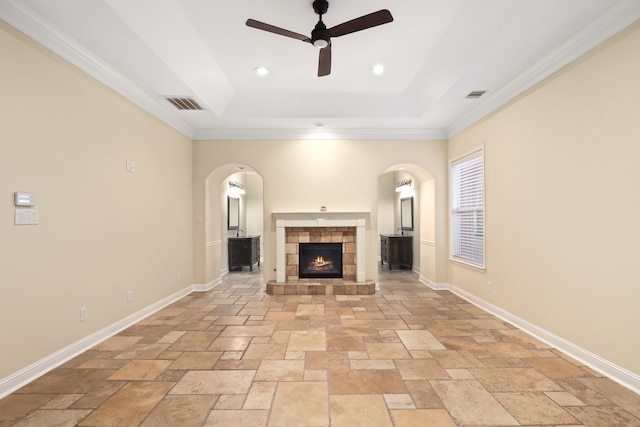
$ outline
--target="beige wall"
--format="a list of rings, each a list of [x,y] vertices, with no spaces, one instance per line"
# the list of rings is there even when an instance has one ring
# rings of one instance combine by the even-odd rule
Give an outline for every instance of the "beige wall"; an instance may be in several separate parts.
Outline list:
[[[0,107],[0,333],[3,349],[0,353],[0,379],[192,284],[192,210],[191,141],[150,116],[85,74],[0,21],[0,92],[3,98]],[[13,195],[15,191],[34,192],[41,225],[14,226]],[[126,159],[136,163],[136,174],[125,172]],[[83,323],[79,321],[80,307],[87,307],[88,317]],[[133,302],[127,302],[126,293],[133,290]]]
[[[242,164],[258,172],[263,182],[265,280],[273,278],[275,242],[271,211],[317,211],[322,204],[332,211],[371,211],[367,234],[367,277],[377,278],[379,178],[394,165],[409,163],[420,182],[421,265],[423,278],[436,284],[448,282],[634,372],[640,373],[640,341],[638,337],[640,287],[633,267],[640,250],[640,227],[633,221],[640,206],[638,124],[640,23],[629,29],[496,114],[451,139],[448,152],[446,141],[190,141],[30,40],[0,22],[0,84],[5,102],[0,104],[0,226],[0,332],[5,350],[0,356],[0,379],[192,284],[206,283],[219,277],[221,269],[220,248],[206,243],[222,241],[221,183]],[[487,184],[487,272],[483,274],[447,263],[447,207],[447,154],[450,158],[482,143],[486,148]],[[34,191],[41,225],[13,226],[13,192]],[[136,162],[136,175],[124,171],[125,160]],[[79,322],[79,307],[88,307],[88,321]],[[126,291],[134,292],[134,301],[126,303]],[[435,210],[424,210],[425,203],[435,205]],[[487,292],[487,281],[493,282],[493,292]]]
[[[640,209],[640,106],[640,23],[636,23],[494,115],[451,139],[449,155],[453,157],[481,144],[486,146],[486,275],[450,264],[449,282],[635,373],[640,375],[640,309],[640,283],[636,269],[640,252],[640,226],[637,220]],[[492,281],[494,291],[488,292],[487,281]]]
[[[379,234],[393,234],[395,225],[395,214],[396,210],[395,205],[395,185],[396,181],[395,177],[395,173],[386,173],[378,177],[378,198],[377,196],[378,210],[377,214],[378,220],[377,226]]]
[[[419,243],[420,249],[418,253],[420,258],[419,264],[415,261],[416,254],[414,254],[414,263],[419,265],[421,280],[433,287],[438,285],[438,281],[434,279],[438,277],[438,269],[445,270],[442,266],[438,266],[439,257],[437,257],[437,251],[448,251],[448,242],[443,246],[440,242],[436,247],[436,242],[446,241],[445,237],[436,237],[437,232],[442,233],[446,233],[442,229],[445,224],[445,220],[444,205],[438,205],[439,210],[433,209],[425,209],[425,207],[436,205],[435,198],[435,179],[429,179],[421,182],[419,200],[422,208],[418,210],[419,216],[415,216],[417,223],[420,227]],[[446,276],[443,271],[439,275],[441,277],[440,281],[445,281]],[[442,221],[437,221],[438,216],[442,218]]]
[[[391,166],[411,161],[416,166],[436,178],[434,201],[442,206],[446,205],[447,178],[446,159],[446,141],[295,141],[200,141],[194,142],[194,216],[205,215],[205,194],[217,186],[209,184],[209,191],[205,187],[205,180],[214,176],[219,180],[227,176],[228,165],[243,164],[255,171],[264,179],[264,263],[265,281],[275,279],[275,229],[271,212],[302,211],[317,212],[323,204],[329,211],[338,212],[342,211],[371,212],[371,220],[367,227],[367,279],[377,279],[378,241],[378,178]],[[215,251],[205,250],[204,230],[209,226],[206,221],[194,227],[194,279],[200,283],[216,282],[216,275],[207,273],[209,266],[223,265]],[[437,274],[444,276],[446,268],[446,241],[441,238],[439,254],[441,269]],[[445,224],[441,224],[441,237],[446,233]],[[432,281],[445,281],[434,277]]]

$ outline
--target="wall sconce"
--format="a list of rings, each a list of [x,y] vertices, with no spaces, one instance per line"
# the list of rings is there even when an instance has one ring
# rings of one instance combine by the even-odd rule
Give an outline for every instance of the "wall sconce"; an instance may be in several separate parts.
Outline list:
[[[412,185],[412,180],[410,179],[405,179],[396,183],[396,187],[395,191],[398,192],[402,192],[408,190],[410,190]]]
[[[229,187],[228,191],[230,195],[238,196],[244,194],[245,194],[244,185],[236,181],[229,181],[228,186]]]

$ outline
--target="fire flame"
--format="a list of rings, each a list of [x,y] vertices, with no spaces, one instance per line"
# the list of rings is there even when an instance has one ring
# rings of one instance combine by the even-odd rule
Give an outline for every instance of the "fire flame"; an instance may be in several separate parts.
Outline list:
[[[331,260],[325,260],[323,256],[318,256],[312,260],[310,264],[311,265],[316,268],[323,267],[334,264]]]

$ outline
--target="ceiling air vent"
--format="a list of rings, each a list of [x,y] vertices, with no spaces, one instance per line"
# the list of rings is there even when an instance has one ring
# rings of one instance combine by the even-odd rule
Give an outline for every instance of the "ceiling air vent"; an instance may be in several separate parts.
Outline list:
[[[205,110],[195,99],[188,97],[177,97],[165,96],[164,98],[179,110]]]
[[[465,97],[468,99],[474,99],[479,98],[487,92],[485,91],[472,91]]]

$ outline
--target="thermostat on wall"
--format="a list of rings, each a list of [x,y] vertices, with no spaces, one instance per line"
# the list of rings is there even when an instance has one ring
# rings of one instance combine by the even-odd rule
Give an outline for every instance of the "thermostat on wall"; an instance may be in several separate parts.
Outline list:
[[[19,192],[15,192],[14,195],[14,202],[15,206],[19,206],[32,207],[35,205],[35,194],[33,193]]]

